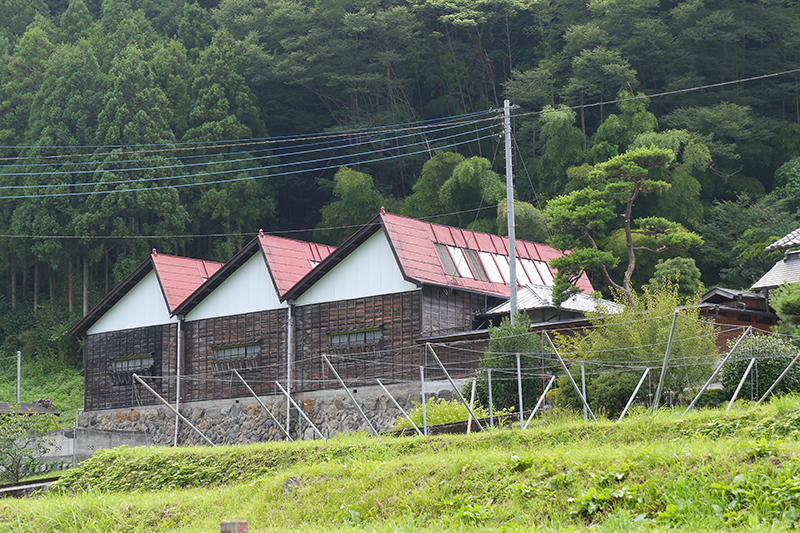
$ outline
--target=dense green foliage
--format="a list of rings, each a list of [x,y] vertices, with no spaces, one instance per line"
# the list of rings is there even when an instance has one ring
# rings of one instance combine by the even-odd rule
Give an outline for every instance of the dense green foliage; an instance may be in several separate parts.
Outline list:
[[[756,360],[740,392],[740,397],[758,400],[769,388],[787,367],[797,353],[797,348],[786,340],[776,336],[754,334],[747,337],[741,341],[730,361],[726,363],[722,370],[722,382],[726,398],[731,398],[747,368],[751,358]],[[800,368],[796,364],[784,377],[774,390],[772,394],[777,394],[800,391]],[[735,341],[731,340],[729,344],[731,348]]]
[[[647,404],[651,402],[662,363],[676,307],[691,302],[680,296],[676,286],[669,285],[651,292],[647,287],[641,294],[634,294],[635,306],[629,305],[626,298],[620,297],[618,303],[624,307],[620,313],[610,313],[602,311],[586,314],[594,327],[575,333],[557,334],[553,340],[564,358],[584,362],[588,402],[593,410],[604,409],[609,416],[617,416],[624,407],[646,367],[651,367],[651,382],[646,382],[637,395],[637,401]],[[713,324],[700,320],[699,309],[693,306],[680,308],[662,395],[662,403],[686,402],[694,396],[710,373],[717,358],[716,334]],[[557,391],[557,399],[560,404],[574,408],[580,407],[581,403],[566,377],[561,377]],[[580,384],[579,366],[574,363],[571,372],[574,379]]]
[[[638,96],[790,69],[800,63],[800,27],[793,2],[747,0],[733,4],[720,0],[543,1],[359,0],[320,2],[308,0],[0,0],[0,150],[3,196],[62,194],[69,196],[0,199],[0,299],[29,314],[45,308],[67,310],[60,324],[70,324],[81,312],[82,291],[90,307],[152,249],[223,261],[261,227],[267,231],[308,229],[291,235],[336,243],[381,207],[418,217],[435,217],[440,222],[492,231],[506,231],[499,172],[503,163],[497,139],[475,140],[442,153],[436,138],[484,127],[486,122],[431,134],[363,136],[317,140],[320,152],[293,155],[292,144],[212,145],[188,151],[183,143],[339,131],[436,118],[499,107],[506,96],[516,105],[514,153],[520,236],[573,246],[555,216],[548,231],[540,215],[566,195],[576,204],[596,201],[597,177],[638,151],[659,151],[663,163],[651,179],[665,185],[635,201],[630,218],[642,234],[625,235],[621,219],[604,220],[592,246],[573,256],[573,271],[585,270],[600,291],[616,284],[637,289],[652,278],[660,242],[648,242],[644,233],[702,237],[669,241],[680,254],[694,258],[706,285],[749,286],[780,254],[764,254],[764,245],[800,225],[799,165],[800,149],[800,73],[647,100]],[[183,187],[223,178],[237,181]],[[627,251],[637,246],[634,269]],[[127,145],[161,143],[161,148]]]
[[[677,412],[663,411],[654,416],[638,413],[618,424],[602,420],[598,425],[560,414],[534,423],[533,429],[427,437],[373,438],[362,434],[319,442],[272,443],[214,448],[122,448],[100,452],[64,476],[53,493],[41,497],[0,503],[0,522],[13,532],[53,530],[211,531],[224,519],[246,519],[251,527],[285,531],[533,531],[577,531],[590,527],[599,531],[714,531],[793,530],[796,525],[796,491],[800,470],[796,453],[800,407],[797,397],[785,397],[751,410],[744,403],[731,411],[701,410],[683,417]]]
[[[22,412],[18,407],[12,407],[9,411],[0,414],[0,480],[17,481],[30,474],[41,464],[39,458],[49,450],[50,446],[45,434],[53,425],[47,416]]]
[[[417,427],[422,430],[426,421],[428,426],[469,420],[471,416],[465,405],[459,400],[447,400],[440,398],[430,398],[426,400],[424,412],[420,402],[414,402],[414,406],[407,414]],[[490,414],[488,408],[476,404],[473,408],[473,412],[478,419],[489,418]],[[401,415],[396,420],[393,429],[398,430],[412,427],[408,420]],[[506,418],[513,408],[499,411],[493,413],[494,416]],[[469,395],[464,397],[469,401]],[[468,385],[471,389],[471,381]]]

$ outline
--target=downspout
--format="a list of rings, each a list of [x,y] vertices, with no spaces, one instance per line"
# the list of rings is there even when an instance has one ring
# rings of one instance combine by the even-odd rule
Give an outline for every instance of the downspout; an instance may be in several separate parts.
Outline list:
[[[176,412],[175,419],[175,428],[174,433],[173,446],[177,448],[178,442],[179,422],[179,412],[181,392],[181,370],[182,356],[181,352],[182,348],[182,326],[183,316],[177,316],[177,331],[176,354],[176,389],[175,408]]]
[[[288,300],[288,306],[286,332],[286,390],[290,395],[292,391],[292,365],[294,348],[293,346],[294,330],[293,312],[294,304],[294,300]],[[289,397],[287,395],[286,404],[286,432],[290,434],[290,421],[291,423],[290,413],[291,405]]]

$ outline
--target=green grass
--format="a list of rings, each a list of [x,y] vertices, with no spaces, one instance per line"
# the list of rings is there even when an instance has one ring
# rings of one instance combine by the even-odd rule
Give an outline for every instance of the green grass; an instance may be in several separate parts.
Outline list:
[[[83,379],[78,369],[63,362],[23,356],[21,376],[21,403],[30,403],[37,399],[42,398],[50,399],[59,415],[56,420],[60,427],[73,427],[76,410],[83,407]],[[16,395],[16,359],[5,359],[0,361],[0,401],[14,402]]]
[[[144,448],[104,451],[64,475],[50,495],[22,500],[0,500],[0,531],[215,531],[222,519],[247,519],[253,531],[579,531],[590,527],[598,531],[779,531],[795,529],[800,512],[800,397],[785,397],[754,410],[743,403],[731,411],[701,410],[681,419],[678,412],[662,412],[652,418],[641,412],[619,424],[608,421],[586,423],[570,413],[555,413],[526,431],[493,431],[481,434],[377,439],[361,434],[329,440],[211,448],[151,449]]]

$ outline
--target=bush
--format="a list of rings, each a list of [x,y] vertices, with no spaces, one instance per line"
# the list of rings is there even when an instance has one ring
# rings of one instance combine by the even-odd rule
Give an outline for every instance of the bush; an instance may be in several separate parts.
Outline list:
[[[47,416],[20,412],[18,406],[13,406],[5,413],[0,414],[0,480],[18,481],[33,472],[41,464],[39,460],[50,448],[50,443],[46,438],[46,433],[51,424]]]
[[[646,365],[651,367],[651,381],[657,382],[671,325],[673,313],[677,307],[689,302],[680,296],[677,286],[668,282],[652,291],[646,287],[634,297],[635,306],[631,307],[622,297],[616,298],[623,311],[613,314],[606,311],[586,313],[593,327],[581,333],[555,334],[554,342],[564,358],[573,361],[571,372],[579,384],[580,376],[577,362],[584,360],[585,364],[588,401],[593,410],[603,410],[611,417],[618,415],[628,400]],[[716,333],[711,323],[700,320],[699,308],[682,308],[672,348],[662,396],[664,402],[688,400],[693,396],[711,372],[717,356]],[[559,383],[556,398],[558,405],[575,408],[581,407],[581,402],[568,382],[564,377]],[[640,400],[649,398],[649,383],[645,383],[637,396]],[[619,370],[626,367],[634,369]]]
[[[449,401],[441,398],[432,397],[426,400],[425,409],[425,416],[428,426],[469,420],[470,416],[466,406],[458,400]],[[413,402],[414,406],[408,415],[417,427],[421,429],[424,425],[423,416],[422,402]],[[407,419],[401,415],[396,419],[393,430],[412,428]],[[476,405],[473,409],[474,414],[479,418],[489,418],[489,409]],[[494,416],[498,417],[507,416],[514,408],[494,412]]]
[[[756,361],[741,392],[739,397],[750,397],[752,383],[752,397],[757,400],[775,381],[779,375],[783,372],[797,352],[797,348],[787,341],[773,335],[753,334],[743,339],[730,361],[722,368],[722,382],[727,398],[731,398],[750,360],[755,357]],[[800,366],[795,365],[776,388],[772,394],[800,391]],[[728,345],[732,345],[735,340],[731,340]]]
[[[520,353],[523,374],[540,373],[552,373],[557,367],[549,357],[546,361],[540,357],[542,346],[542,338],[537,334],[530,333],[531,321],[527,314],[521,312],[516,315],[515,325],[511,326],[510,319],[504,318],[499,326],[490,328],[490,341],[486,352],[479,365],[476,389],[476,403],[488,408],[489,403],[487,370],[492,368],[492,400],[496,410],[515,408],[519,406],[516,366],[516,353]],[[532,409],[542,392],[546,382],[542,377],[523,377],[522,388],[524,410]],[[469,392],[470,383],[464,390]]]

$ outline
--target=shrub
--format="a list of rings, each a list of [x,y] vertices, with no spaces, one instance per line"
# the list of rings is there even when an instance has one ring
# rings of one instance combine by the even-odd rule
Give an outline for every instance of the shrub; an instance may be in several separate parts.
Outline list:
[[[476,389],[476,402],[482,406],[489,407],[487,370],[492,368],[492,401],[496,409],[518,408],[519,404],[516,368],[516,353],[520,353],[523,374],[540,373],[550,373],[557,368],[549,357],[547,361],[540,357],[542,347],[540,335],[530,333],[531,320],[526,313],[518,313],[513,327],[507,317],[502,320],[500,326],[490,328],[490,343],[479,365]],[[522,380],[523,405],[525,410],[533,408],[545,385],[545,380],[541,377],[529,377]],[[464,390],[468,392],[471,385],[467,385]]]
[[[426,400],[425,409],[425,414],[428,426],[468,420],[470,416],[466,406],[458,400],[449,401],[441,398],[432,397]],[[419,428],[423,428],[423,411],[421,402],[414,402],[412,410],[408,413],[410,418]],[[412,427],[407,419],[401,415],[396,419],[393,429],[398,430]],[[488,408],[476,405],[472,410],[478,418],[489,418],[489,412]],[[507,416],[513,409],[497,411],[493,414],[498,417]]]
[[[12,481],[18,481],[35,470],[40,464],[39,458],[49,450],[50,443],[45,436],[50,424],[49,418],[43,415],[22,413],[17,406],[13,406],[5,413],[0,414],[0,478]]]
[[[770,387],[796,354],[798,350],[792,344],[776,336],[759,334],[752,334],[743,340],[732,357],[722,369],[722,382],[727,398],[731,398],[751,358],[757,359],[739,397],[749,396],[752,383],[752,393],[754,398],[758,399]],[[800,366],[795,365],[772,393],[775,394],[783,392],[800,391]],[[731,340],[728,345],[732,345],[735,340]]]
[[[653,290],[645,287],[641,293],[634,296],[635,307],[628,305],[623,297],[616,298],[623,311],[616,313],[601,311],[586,314],[593,327],[579,333],[554,335],[554,342],[564,358],[573,361],[571,372],[579,384],[580,376],[577,362],[584,360],[585,364],[588,401],[593,410],[602,409],[610,416],[616,416],[623,409],[642,373],[644,366],[649,366],[653,382],[657,381],[675,309],[688,302],[680,296],[677,286],[668,282]],[[681,308],[661,401],[681,401],[693,396],[710,373],[717,357],[716,334],[712,324],[701,320],[697,307]],[[557,389],[557,403],[562,406],[576,408],[581,406],[580,401],[566,378],[562,378]],[[649,383],[645,383],[637,396],[640,400],[649,398]],[[636,368],[620,371],[620,367]]]

